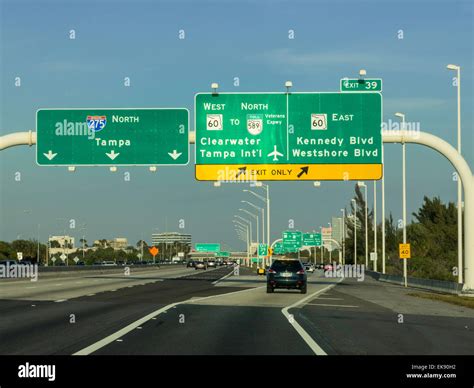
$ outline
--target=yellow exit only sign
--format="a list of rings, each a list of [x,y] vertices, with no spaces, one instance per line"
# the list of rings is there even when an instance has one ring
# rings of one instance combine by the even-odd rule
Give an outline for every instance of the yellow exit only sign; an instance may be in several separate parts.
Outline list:
[[[411,257],[411,248],[409,243],[404,244],[402,243],[400,244],[399,245],[399,255],[400,259],[410,259]]]

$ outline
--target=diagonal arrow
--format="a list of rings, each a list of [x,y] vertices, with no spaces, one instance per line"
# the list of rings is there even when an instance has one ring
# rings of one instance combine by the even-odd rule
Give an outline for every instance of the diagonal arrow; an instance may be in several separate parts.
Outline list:
[[[175,160],[181,156],[182,154],[183,153],[178,153],[177,150],[173,150],[173,152],[168,152],[168,153],[173,160]]]
[[[110,153],[106,153],[107,156],[112,160],[114,160],[118,155],[119,157],[120,153],[115,153],[115,152],[113,149]]]
[[[49,150],[48,153],[43,153],[43,155],[47,158],[49,159],[47,160],[52,160],[57,154],[58,153],[53,153],[52,150]]]
[[[309,166],[304,166],[306,167],[301,167],[301,171],[300,172],[297,176],[299,178],[304,174],[306,174],[307,175],[309,170]]]
[[[238,177],[242,174],[246,172],[247,167],[245,165],[244,167],[240,167],[238,168],[239,172],[236,174],[236,178]]]

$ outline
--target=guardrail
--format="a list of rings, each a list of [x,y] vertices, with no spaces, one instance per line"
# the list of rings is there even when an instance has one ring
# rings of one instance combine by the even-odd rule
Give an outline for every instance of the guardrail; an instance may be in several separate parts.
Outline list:
[[[439,292],[455,294],[459,294],[462,293],[463,284],[447,281],[430,279],[426,279],[411,277],[407,277],[407,283],[408,287],[424,289]],[[366,270],[365,273],[373,278],[378,281],[387,282],[395,284],[404,285],[404,278],[400,275],[384,274],[377,272]]]

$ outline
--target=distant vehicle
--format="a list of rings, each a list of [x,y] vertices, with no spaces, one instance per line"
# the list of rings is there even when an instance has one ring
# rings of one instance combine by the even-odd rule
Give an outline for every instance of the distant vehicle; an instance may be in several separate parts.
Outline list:
[[[307,274],[301,262],[297,259],[292,259],[282,258],[274,261],[267,272],[267,293],[273,293],[275,289],[281,288],[290,289],[299,289],[302,294],[307,294]]]
[[[102,261],[96,261],[92,264],[95,266],[101,266],[102,265]]]
[[[207,269],[206,264],[202,261],[199,261],[195,262],[194,268],[197,270],[198,269],[202,269],[206,270]]]
[[[29,260],[22,260],[17,263],[20,265],[32,265],[33,263]]]
[[[85,266],[85,262],[83,261],[79,261],[75,264],[78,266]]]
[[[116,265],[118,264],[113,261],[103,261],[102,264],[104,266],[118,266]]]
[[[208,260],[207,266],[210,267],[216,268],[217,265],[215,261],[211,260],[209,262]]]
[[[189,268],[193,268],[195,266],[195,262],[191,260],[192,261],[188,261],[186,267]]]
[[[306,271],[306,272],[313,273],[314,273],[315,269],[314,265],[309,263],[307,263],[304,267]]]

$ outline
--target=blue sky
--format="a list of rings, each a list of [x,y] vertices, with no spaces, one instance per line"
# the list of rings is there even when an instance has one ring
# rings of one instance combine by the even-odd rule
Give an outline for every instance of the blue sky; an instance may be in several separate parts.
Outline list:
[[[445,69],[448,62],[462,66],[462,94],[463,152],[469,164],[474,167],[474,138],[472,134],[473,78],[473,3],[469,1],[322,1],[312,2],[290,1],[159,2],[127,1],[2,1],[1,5],[1,64],[0,135],[35,128],[35,110],[50,107],[188,107],[193,118],[194,93],[208,91],[212,81],[219,82],[221,91],[283,91],[286,79],[293,81],[293,91],[338,91],[340,78],[356,76],[360,68],[366,69],[369,77],[383,78],[384,121],[396,121],[395,112],[404,112],[409,122],[419,123],[421,130],[432,133],[456,146],[456,88],[451,85],[454,73]],[[78,168],[74,174],[63,168],[35,166],[35,149],[24,146],[7,149],[0,153],[0,240],[34,237],[39,223],[41,238],[62,233],[65,218],[87,224],[86,236],[89,240],[125,236],[134,244],[142,235],[148,240],[152,231],[178,230],[178,220],[185,219],[185,232],[192,233],[194,242],[221,242],[232,248],[244,247],[236,237],[231,221],[242,199],[251,200],[242,191],[244,184],[228,184],[215,189],[210,183],[194,181],[194,163],[184,167],[163,167],[153,174],[145,168],[121,168],[114,174],[106,168]],[[323,182],[319,189],[310,183],[271,183],[272,203],[272,238],[277,238],[292,218],[297,229],[310,231],[330,221],[331,216],[340,216],[340,207],[349,206],[355,182]],[[408,145],[408,214],[420,207],[424,195],[439,196],[445,201],[456,200],[456,184],[452,179],[453,168],[441,155],[420,146]],[[386,210],[401,219],[401,146],[388,144],[385,148]],[[123,87],[123,77],[131,77],[131,87]],[[131,182],[124,181],[124,172],[131,172]],[[14,86],[15,77],[21,77],[21,87]],[[233,86],[234,77],[240,77],[240,87]],[[76,39],[69,39],[70,29],[75,29]],[[180,29],[185,31],[185,39],[177,39]],[[15,172],[21,172],[21,182],[15,182]],[[288,39],[289,29],[294,30],[295,39]],[[82,232],[68,230],[78,238]],[[403,29],[403,40],[396,36]]]

